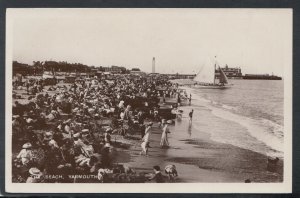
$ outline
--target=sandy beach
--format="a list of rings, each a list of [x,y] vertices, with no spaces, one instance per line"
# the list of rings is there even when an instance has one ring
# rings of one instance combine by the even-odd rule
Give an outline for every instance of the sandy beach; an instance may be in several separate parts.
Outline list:
[[[176,118],[174,124],[169,126],[170,132],[169,137],[170,147],[166,149],[162,149],[159,144],[162,132],[162,129],[156,121],[151,128],[149,156],[140,155],[142,141],[139,134],[135,134],[125,138],[116,134],[111,135],[114,142],[116,151],[114,161],[116,163],[124,164],[132,168],[137,172],[144,173],[153,173],[153,166],[158,165],[163,170],[166,165],[173,164],[176,166],[179,175],[176,179],[176,182],[192,183],[195,182],[215,182],[242,183],[249,179],[252,182],[283,182],[283,161],[281,158],[276,165],[268,164],[268,156],[253,151],[228,144],[217,142],[212,140],[210,134],[206,132],[210,130],[215,130],[211,123],[218,123],[214,120],[210,120],[211,112],[206,109],[202,106],[197,106],[198,112],[195,113],[201,117],[194,117],[194,122],[200,120],[201,125],[200,129],[189,123],[187,116],[188,112],[195,106],[188,106],[185,100],[181,109],[184,110],[182,119]],[[171,104],[175,102],[175,98],[168,98],[166,103]],[[223,132],[225,133],[231,128],[229,127]],[[22,103],[27,100],[17,100]]]
[[[250,150],[244,149],[228,144],[221,143],[211,140],[209,134],[197,129],[190,125],[187,117],[181,119],[177,119],[174,125],[169,126],[171,133],[169,136],[170,148],[166,149],[160,148],[159,144],[162,131],[157,122],[153,125],[150,140],[149,156],[139,156],[141,140],[118,140],[130,146],[121,154],[117,157],[118,162],[126,164],[138,171],[147,173],[151,172],[154,165],[158,165],[163,169],[166,165],[175,164],[179,175],[175,182],[224,182],[233,183],[231,182],[243,183],[247,180],[260,183],[267,182],[282,182],[283,178],[283,162],[281,158],[276,165],[268,163],[268,156]],[[196,134],[197,138],[191,137],[191,134]],[[209,126],[210,130],[213,130],[213,127]],[[202,127],[206,129],[207,125]]]
[[[200,193],[257,193],[292,193],[294,188],[293,148],[295,144],[293,137],[293,41],[293,7],[285,1],[276,7],[281,9],[206,9],[196,5],[186,6],[180,3],[172,8],[160,9],[166,6],[143,6],[143,10],[138,8],[80,9],[91,7],[81,4],[74,9],[66,9],[48,5],[48,9],[16,9],[11,5],[6,11],[5,68],[5,191],[9,193],[171,193],[195,194]]]

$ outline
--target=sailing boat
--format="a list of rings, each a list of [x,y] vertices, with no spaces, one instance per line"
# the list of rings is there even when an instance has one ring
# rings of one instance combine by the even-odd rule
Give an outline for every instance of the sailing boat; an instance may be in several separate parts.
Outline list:
[[[215,73],[217,64],[216,61],[213,64],[211,60],[208,60],[208,62],[202,66],[202,67],[198,73],[193,80],[196,83],[193,85],[197,88],[206,89],[223,89],[231,87],[228,84],[228,79],[226,75],[222,69],[218,66],[218,69],[220,74],[219,78],[219,82],[215,82],[217,81]]]

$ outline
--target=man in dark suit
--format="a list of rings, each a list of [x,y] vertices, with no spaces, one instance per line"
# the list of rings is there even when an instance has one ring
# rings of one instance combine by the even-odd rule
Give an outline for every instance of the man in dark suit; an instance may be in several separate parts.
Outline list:
[[[164,183],[164,179],[162,174],[160,170],[160,167],[158,166],[154,166],[153,168],[155,175],[148,179],[151,180],[155,180],[157,184],[158,183]]]

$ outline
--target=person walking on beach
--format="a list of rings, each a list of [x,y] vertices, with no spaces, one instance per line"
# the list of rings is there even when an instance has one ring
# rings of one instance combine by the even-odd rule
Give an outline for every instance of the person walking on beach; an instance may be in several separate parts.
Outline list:
[[[142,137],[142,141],[143,141],[141,145],[142,151],[141,150],[140,154],[141,156],[144,152],[147,157],[148,155],[148,150],[150,141],[149,143],[149,141],[151,130],[150,130],[153,124],[151,121],[147,126],[145,130],[145,134],[143,138]]]
[[[193,108],[190,113],[189,111],[189,122],[192,123],[193,112]]]
[[[190,93],[189,101],[189,105],[191,105],[192,95]]]
[[[164,148],[169,147],[168,137],[167,134],[170,133],[168,126],[170,123],[171,125],[171,120],[168,120],[167,123],[164,124],[163,128],[163,132],[161,137],[161,141],[160,144],[161,148]]]

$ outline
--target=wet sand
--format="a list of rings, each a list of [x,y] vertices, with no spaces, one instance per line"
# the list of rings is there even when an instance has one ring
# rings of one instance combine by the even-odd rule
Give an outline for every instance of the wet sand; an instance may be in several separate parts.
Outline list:
[[[178,138],[178,133],[188,133],[188,131],[183,131],[182,127],[170,126],[171,133],[169,137],[170,148],[166,149],[160,148],[159,144],[162,132],[157,123],[153,125],[150,141],[149,156],[139,156],[141,140],[119,140],[123,142],[132,145],[124,151],[127,154],[120,154],[119,158],[124,158],[118,162],[124,163],[138,171],[143,172],[152,172],[153,165],[159,165],[163,171],[165,165],[172,164],[176,165],[179,176],[175,182],[215,182],[244,183],[248,178],[252,182],[262,183],[265,182],[282,182],[283,178],[283,162],[281,159],[275,164],[268,163],[268,156],[245,149],[240,148],[232,145],[220,143],[210,140],[209,135],[191,127],[191,133],[201,133],[195,138]],[[180,125],[189,125],[188,120],[182,120]]]

